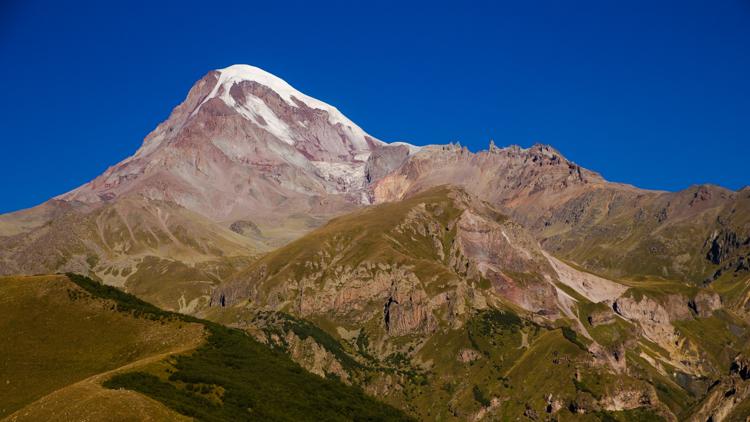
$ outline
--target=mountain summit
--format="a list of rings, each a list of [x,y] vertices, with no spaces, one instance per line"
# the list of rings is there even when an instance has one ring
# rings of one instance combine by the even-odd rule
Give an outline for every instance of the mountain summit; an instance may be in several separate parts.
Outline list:
[[[369,135],[334,107],[303,94],[281,79],[256,67],[245,65],[234,65],[207,74],[193,86],[184,102],[174,109],[168,119],[147,136],[141,148],[131,157],[112,167],[93,181],[58,198],[63,200],[91,203],[111,200],[120,196],[137,194],[150,199],[168,200],[212,219],[229,222],[249,216],[269,218],[279,217],[277,204],[284,201],[287,205],[281,214],[326,212],[316,208],[322,196],[342,195],[342,202],[361,203],[363,197],[355,195],[365,182],[365,164],[372,151],[385,143]]]

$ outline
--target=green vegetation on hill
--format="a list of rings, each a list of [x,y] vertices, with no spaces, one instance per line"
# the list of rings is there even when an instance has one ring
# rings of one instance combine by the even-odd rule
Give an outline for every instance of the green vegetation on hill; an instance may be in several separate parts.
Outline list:
[[[165,311],[117,289],[76,274],[51,276],[0,278],[0,301],[3,305],[3,318],[0,322],[0,380],[0,417],[22,408],[26,418],[52,417],[51,411],[83,415],[95,410],[86,408],[85,402],[96,397],[96,406],[118,405],[119,412],[128,408],[102,398],[124,399],[138,407],[144,417],[141,394],[102,393],[135,391],[157,401],[149,401],[152,411],[156,402],[181,414],[202,421],[278,420],[370,420],[410,420],[401,411],[368,397],[359,389],[311,374],[293,362],[281,351],[273,350],[253,339],[244,332],[192,317]],[[67,391],[58,398],[37,405],[36,400]],[[319,335],[314,328],[306,327],[312,335]],[[123,366],[139,362],[129,370]]]
[[[144,318],[152,320],[180,320],[194,322],[199,320],[185,315],[177,314],[163,310],[130,294],[125,293],[118,289],[101,283],[84,276],[72,273],[65,274],[69,279],[91,295],[98,298],[113,301],[113,310],[119,312],[130,314],[136,317]]]
[[[541,233],[547,247],[561,257],[578,263],[589,270],[617,278],[642,277],[646,279],[664,278],[683,281],[696,286],[729,275],[748,275],[747,261],[750,250],[750,195],[745,191],[736,193],[713,186],[695,186],[683,191],[646,196],[613,198],[610,193],[601,190],[570,201],[557,210],[563,216],[580,211],[584,214],[579,221],[568,221],[545,227]]]
[[[108,388],[126,388],[136,390],[163,403],[181,413],[203,421],[277,420],[281,421],[324,420],[328,421],[367,420],[409,420],[400,411],[369,398],[360,391],[336,381],[321,378],[309,373],[293,362],[282,353],[272,351],[240,331],[216,325],[209,325],[210,334],[207,343],[188,355],[178,356],[173,364],[173,370],[166,379],[144,372],[128,373],[116,376],[105,383]]]
[[[0,308],[3,314],[0,323],[0,419],[53,392],[95,375],[109,371],[148,357],[191,346],[199,341],[203,334],[203,326],[169,318],[156,321],[162,317],[144,318],[144,307],[151,306],[127,295],[120,298],[106,290],[96,288],[97,282],[77,278],[75,284],[65,276],[0,277]]]
[[[728,368],[737,354],[747,349],[749,340],[746,335],[736,335],[746,333],[748,329],[747,324],[723,310],[719,310],[709,317],[675,322],[675,326],[691,341],[698,345],[706,358],[712,362],[714,368]]]
[[[133,372],[116,375],[104,384],[107,388],[124,388],[137,391],[161,402],[180,413],[202,421],[283,420],[293,421],[312,420],[342,421],[353,420],[385,421],[410,420],[401,411],[371,399],[359,390],[334,380],[324,379],[309,373],[292,361],[282,352],[272,350],[254,340],[242,331],[183,315],[163,311],[130,295],[108,286],[104,286],[84,277],[70,274],[70,278],[91,294],[117,301],[116,310],[150,319],[179,319],[203,324],[209,333],[207,342],[189,354],[176,356],[168,373]],[[306,326],[310,335],[320,334],[313,327]]]

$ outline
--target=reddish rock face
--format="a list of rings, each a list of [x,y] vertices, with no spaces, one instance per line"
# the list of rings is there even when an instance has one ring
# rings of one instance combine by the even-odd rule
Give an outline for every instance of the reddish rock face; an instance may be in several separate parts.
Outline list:
[[[135,195],[158,200],[168,200],[216,221],[231,221],[243,218],[279,222],[289,215],[302,213],[330,215],[347,210],[362,202],[361,192],[365,185],[364,166],[371,151],[383,144],[368,135],[333,107],[304,95],[281,80],[259,69],[246,66],[234,66],[206,74],[191,90],[187,99],[174,110],[168,119],[146,138],[143,145],[133,156],[114,166],[93,181],[61,197],[65,200],[92,203],[110,201],[122,196]],[[320,202],[326,202],[324,209],[319,209]]]

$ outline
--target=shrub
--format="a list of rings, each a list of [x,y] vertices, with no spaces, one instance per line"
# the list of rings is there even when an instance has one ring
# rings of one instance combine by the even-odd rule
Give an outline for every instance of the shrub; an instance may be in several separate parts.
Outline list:
[[[481,389],[476,385],[474,385],[472,391],[473,392],[474,400],[481,404],[483,407],[487,407],[491,404],[490,400],[486,397]]]

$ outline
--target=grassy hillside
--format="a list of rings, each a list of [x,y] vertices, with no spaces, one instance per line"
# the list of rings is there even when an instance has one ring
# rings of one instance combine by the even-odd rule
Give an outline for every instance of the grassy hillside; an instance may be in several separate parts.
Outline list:
[[[177,320],[161,321],[146,319],[132,313],[115,311],[122,305],[116,301],[91,294],[64,276],[40,276],[36,277],[0,277],[0,308],[2,312],[0,325],[0,417],[4,417],[15,411],[52,392],[97,374],[117,368],[150,356],[197,345],[203,335],[202,325]]]
[[[3,321],[1,335],[7,339],[25,335],[21,342],[3,341],[0,351],[6,357],[0,376],[7,380],[0,404],[5,410],[4,416],[28,404],[12,420],[31,420],[64,414],[90,416],[103,407],[126,412],[128,408],[150,410],[137,419],[175,419],[180,414],[205,421],[243,420],[408,420],[401,412],[365,396],[361,391],[332,380],[327,380],[308,373],[282,353],[273,351],[239,331],[183,315],[163,311],[130,295],[83,277],[71,274],[66,276],[2,279],[0,283],[4,299],[12,299],[11,318]],[[100,389],[92,393],[84,381],[91,376],[111,390],[109,394]],[[127,420],[134,415],[112,413],[100,416],[107,420]],[[108,395],[114,398],[132,398],[133,406],[123,406],[121,401],[100,399]],[[55,409],[55,413],[45,413],[44,409]],[[91,404],[82,410],[81,402]],[[48,393],[40,402],[31,403]],[[63,398],[69,401],[67,406],[61,403]],[[169,357],[168,351],[180,352]],[[119,370],[98,376],[115,368]]]

